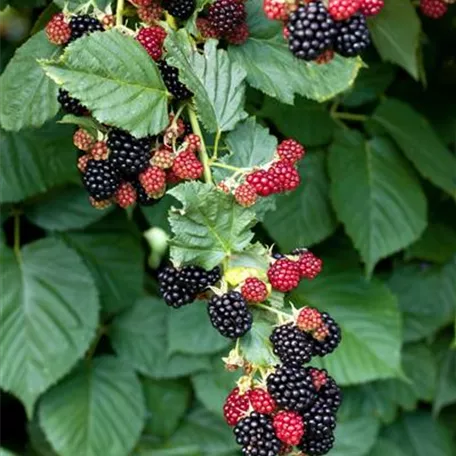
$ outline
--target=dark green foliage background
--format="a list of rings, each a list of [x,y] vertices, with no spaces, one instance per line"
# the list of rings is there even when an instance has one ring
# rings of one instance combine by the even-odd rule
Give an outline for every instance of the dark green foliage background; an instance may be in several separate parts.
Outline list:
[[[456,454],[456,346],[455,341],[456,287],[456,7],[441,21],[422,20],[421,32],[414,16],[402,29],[416,38],[398,39],[403,52],[398,55],[385,45],[381,32],[374,30],[376,49],[372,47],[352,88],[322,104],[297,95],[293,105],[282,103],[249,86],[246,110],[278,137],[293,137],[307,146],[308,153],[300,168],[303,183],[297,192],[277,199],[254,234],[266,244],[276,243],[285,253],[297,246],[308,246],[326,261],[322,277],[301,287],[292,298],[297,305],[314,305],[331,312],[344,329],[344,344],[324,364],[344,387],[345,401],[339,416],[338,443],[331,456],[451,456]],[[221,405],[237,376],[224,371],[220,358],[230,347],[210,326],[202,302],[176,312],[168,308],[157,298],[155,272],[147,263],[150,247],[141,233],[154,226],[169,232],[167,212],[173,199],[166,197],[155,207],[127,212],[120,210],[97,211],[88,204],[85,191],[79,186],[70,126],[48,121],[41,128],[13,132],[1,130],[0,189],[2,232],[2,301],[27,294],[36,306],[25,340],[11,337],[5,343],[17,343],[18,354],[27,342],[40,348],[51,361],[45,371],[28,372],[39,379],[40,388],[24,400],[28,414],[14,397],[1,389],[1,456],[20,454],[31,456],[91,456],[95,454],[111,456],[235,456],[237,449],[230,430],[221,420]],[[70,436],[72,427],[92,420],[99,425],[88,438],[91,450],[61,438],[58,453],[49,445],[41,426],[56,440],[59,433]],[[59,340],[59,322],[73,318],[89,328],[78,332],[76,323],[60,342],[69,346],[67,356],[54,359],[45,333],[54,331],[51,340]],[[109,421],[103,422],[91,406],[86,384],[93,384],[93,393],[106,400]],[[20,370],[19,355],[2,358],[2,387]],[[21,263],[12,255],[15,216],[20,222]],[[18,44],[2,40],[2,72]],[[46,1],[30,0],[25,2],[1,1],[1,5],[43,7]],[[243,59],[240,50],[229,50],[230,59]],[[37,20],[42,9],[23,11]],[[91,347],[84,360],[74,365],[84,354],[78,347]],[[400,16],[381,16],[387,25]],[[256,341],[261,340],[262,328],[258,327]],[[111,453],[107,449],[105,438],[112,442]],[[96,325],[99,308],[102,322]]]

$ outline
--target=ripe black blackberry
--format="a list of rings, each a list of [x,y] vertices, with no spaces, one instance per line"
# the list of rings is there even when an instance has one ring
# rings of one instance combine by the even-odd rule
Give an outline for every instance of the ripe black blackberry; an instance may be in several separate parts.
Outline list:
[[[245,456],[277,456],[281,449],[282,445],[279,439],[276,437],[271,418],[264,414],[253,412],[238,422],[234,429],[234,433],[236,438],[237,443],[243,447],[242,451]]]
[[[97,201],[104,201],[113,197],[121,182],[119,174],[109,161],[105,160],[95,160],[91,159],[87,163],[86,169],[82,177],[83,183],[89,194],[92,197]]]
[[[127,175],[137,175],[148,167],[151,154],[152,141],[150,137],[136,138],[127,132],[119,129],[111,129],[108,134],[107,144],[110,151],[109,159],[119,171]]]
[[[313,356],[320,356],[322,357],[328,354],[333,352],[338,346],[340,342],[342,337],[341,330],[339,326],[331,316],[328,313],[324,312],[321,315],[322,319],[328,330],[328,335],[321,341],[314,339],[313,350]]]
[[[318,394],[319,398],[323,400],[325,404],[331,408],[333,412],[337,412],[342,402],[342,393],[340,388],[332,377],[328,376],[326,384],[322,386]]]
[[[332,448],[334,444],[335,439],[332,434],[319,438],[306,434],[298,446],[299,449],[308,456],[321,456],[327,454]]]
[[[179,270],[171,266],[168,266],[161,270],[158,275],[159,287],[160,292],[167,305],[171,307],[178,308],[191,303],[196,299],[196,293],[192,292],[186,287],[181,284],[179,280]]]
[[[221,272],[219,266],[209,271],[195,265],[189,265],[191,266],[186,266],[181,269],[179,275],[179,282],[191,292],[199,294],[207,290],[209,286],[215,285],[221,278]]]
[[[325,436],[331,435],[336,426],[336,419],[334,410],[321,398],[318,398],[311,408],[303,414],[305,425],[306,433],[314,437],[322,438]]]
[[[288,323],[288,324],[276,327],[270,337],[270,340],[273,345],[273,352],[279,357],[283,364],[297,366],[297,367],[301,366],[305,363],[309,362],[312,356],[313,344],[313,340],[312,336],[302,331],[292,323]]]
[[[208,18],[212,27],[216,30],[219,35],[225,35],[234,32],[246,19],[246,12],[243,0],[217,0],[209,7],[208,14]]]
[[[248,332],[251,328],[253,319],[252,315],[242,294],[236,291],[230,291],[220,296],[215,295],[211,298],[208,304],[208,312],[212,324],[223,336],[234,339],[242,336]]]
[[[196,8],[196,4],[195,0],[163,0],[163,8],[170,14],[175,17],[179,19],[184,20],[188,19],[192,15]]]
[[[178,101],[187,99],[193,96],[193,94],[184,84],[179,81],[179,70],[175,67],[168,65],[164,60],[160,60],[162,61],[157,62],[160,72],[166,87],[173,96]]]
[[[57,99],[62,108],[66,113],[75,115],[76,116],[81,116],[85,115],[88,111],[77,99],[73,98],[69,95],[69,92],[63,89],[59,89]]]
[[[308,409],[313,405],[317,398],[317,393],[312,381],[312,377],[305,369],[296,367],[283,365],[276,368],[275,372],[269,375],[267,379],[267,389],[278,405],[288,410],[295,411],[301,413]]]
[[[136,177],[132,178],[134,179],[129,179],[136,191],[137,197],[137,201],[140,205],[147,206],[151,206],[157,203],[158,199],[153,198],[148,195],[144,188],[139,181],[140,180]]]
[[[321,1],[313,1],[305,5],[300,5],[295,11],[290,14],[287,27],[289,32],[288,43],[290,51],[298,58],[308,61],[314,60],[332,47],[333,40],[337,33],[335,22],[330,15]]]
[[[345,57],[352,57],[360,55],[371,43],[370,34],[367,25],[366,19],[364,15],[360,13],[357,13],[345,21],[337,22],[336,26],[337,28],[337,33],[334,42],[334,50],[339,54]]]
[[[69,41],[70,42],[74,41],[84,36],[96,31],[104,31],[103,26],[99,20],[89,15],[85,14],[86,15],[77,15],[72,17],[69,24],[71,29],[71,37]]]

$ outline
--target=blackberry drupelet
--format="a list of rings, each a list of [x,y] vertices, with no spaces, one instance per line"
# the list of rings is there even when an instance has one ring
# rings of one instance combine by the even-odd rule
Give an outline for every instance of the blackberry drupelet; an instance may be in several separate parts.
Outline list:
[[[288,39],[290,51],[298,58],[309,61],[314,60],[332,47],[333,40],[337,32],[335,21],[331,17],[321,1],[313,1],[305,5],[300,5],[295,11],[290,14],[287,27],[289,34]]]
[[[325,436],[331,435],[336,426],[336,419],[334,410],[320,397],[313,405],[310,409],[303,414],[305,425],[306,433],[314,437],[322,438]]]
[[[113,197],[121,182],[120,177],[116,169],[112,165],[112,164],[105,160],[96,160],[90,159],[87,163],[85,171],[82,177],[83,183],[89,194],[95,201],[103,201]]]
[[[62,108],[66,113],[75,115],[76,116],[82,116],[87,113],[87,109],[76,99],[71,97],[67,91],[63,89],[59,89],[58,95],[57,99]]]
[[[211,25],[219,35],[225,35],[234,32],[246,19],[246,12],[243,0],[217,0],[209,7],[208,14],[208,18]]]
[[[269,375],[267,379],[267,389],[278,405],[288,410],[303,412],[311,407],[317,398],[317,393],[312,381],[312,377],[305,369],[296,367],[283,365],[276,368],[275,372]]]
[[[230,291],[220,296],[214,295],[210,300],[208,304],[208,312],[212,324],[223,336],[234,339],[242,336],[248,332],[251,328],[253,319],[252,315],[243,296],[238,291]]]
[[[137,193],[137,201],[140,205],[147,206],[151,206],[157,203],[158,199],[153,198],[147,194],[147,193],[144,188],[139,181],[137,177],[130,179],[130,180]]]
[[[149,164],[151,153],[152,141],[150,137],[136,138],[131,135],[127,132],[119,129],[113,129],[109,131],[107,143],[111,152],[109,158],[116,168],[124,174],[134,176],[145,170]]]
[[[164,60],[160,60],[162,61],[157,62],[160,72],[166,87],[173,96],[178,101],[187,99],[193,96],[193,94],[184,84],[179,81],[179,70],[176,68],[167,64]]]
[[[177,18],[183,20],[189,19],[195,10],[196,6],[195,0],[163,0],[163,7],[168,13]]]
[[[345,57],[354,57],[360,55],[371,43],[370,35],[365,16],[360,13],[357,13],[350,18],[344,21],[341,21],[336,24],[337,30],[337,34],[334,41],[334,50],[339,54]]]
[[[71,29],[71,35],[70,42],[74,41],[86,35],[96,31],[104,31],[103,26],[99,20],[89,15],[78,15],[72,17],[69,24]]]
[[[312,436],[306,434],[298,446],[298,448],[302,451],[308,456],[321,456],[327,454],[332,448],[334,444],[335,439],[332,434],[320,438]]]
[[[234,429],[234,433],[236,438],[237,443],[243,447],[243,454],[247,456],[277,456],[281,449],[282,445],[279,439],[276,437],[271,418],[264,414],[253,412],[238,422]]]
[[[328,376],[325,385],[323,385],[318,393],[319,397],[324,401],[326,405],[330,407],[336,413],[342,402],[342,393],[340,388],[332,377]]]
[[[288,324],[276,327],[270,337],[270,340],[273,345],[273,352],[279,357],[283,364],[300,367],[305,363],[309,362],[312,356],[313,342],[312,336],[302,331],[292,323],[288,323]]]
[[[328,335],[321,341],[314,339],[313,350],[313,355],[322,357],[333,352],[338,346],[340,342],[342,337],[341,330],[339,326],[331,316],[328,313],[324,312],[321,315],[324,323],[328,331]]]
[[[179,270],[171,266],[168,266],[161,270],[158,275],[159,287],[160,292],[167,305],[171,307],[178,308],[191,303],[196,299],[196,293],[190,291],[187,287],[183,286],[179,280]]]
[[[208,287],[216,284],[221,278],[221,273],[220,268],[216,267],[212,270],[208,271],[198,266],[194,265],[190,265],[182,268],[179,273],[179,282],[189,290],[190,292],[199,294],[207,290]]]

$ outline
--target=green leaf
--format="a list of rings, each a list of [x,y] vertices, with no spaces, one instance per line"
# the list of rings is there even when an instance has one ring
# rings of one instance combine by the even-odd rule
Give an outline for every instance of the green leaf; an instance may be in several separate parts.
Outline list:
[[[148,378],[144,378],[142,382],[148,416],[145,428],[145,432],[153,436],[158,436],[165,439],[169,438],[177,428],[179,423],[185,414],[191,398],[191,388],[189,382],[182,380],[155,380]]]
[[[171,248],[171,257],[176,264],[195,263],[207,269],[212,269],[232,254],[240,252],[248,245],[254,235],[250,229],[256,220],[253,212],[238,205],[231,196],[215,190],[212,185],[190,182],[178,186],[168,192],[182,203],[182,209],[171,212],[169,219],[174,236]]]
[[[96,138],[99,130],[103,131],[105,128],[91,117],[86,116],[82,117],[70,114],[66,114],[58,123],[62,124],[76,125],[84,129],[88,132],[94,137]]]
[[[300,165],[300,172],[302,179],[300,186],[294,191],[279,199],[280,203],[276,210],[267,214],[264,221],[266,229],[284,252],[289,252],[297,246],[309,246],[319,242],[328,237],[336,230],[337,222],[329,198],[329,184],[325,168],[325,154],[322,150],[306,154]]]
[[[176,353],[202,355],[216,353],[226,348],[230,345],[230,341],[218,333],[212,326],[208,317],[207,310],[207,306],[205,302],[195,302],[193,305],[184,307],[177,312],[173,312],[169,315],[168,322],[169,348],[168,348],[169,356]]]
[[[247,73],[247,82],[253,87],[285,103],[293,104],[294,95],[298,94],[317,101],[325,101],[345,90],[353,83],[362,64],[361,59],[349,59],[336,56],[329,64],[321,65],[296,59],[289,50],[287,44],[282,35],[282,30],[279,24],[267,19],[262,9],[262,0],[249,0],[246,5],[250,36],[246,43],[241,46],[228,46],[228,53],[231,60],[238,63]]]
[[[396,73],[396,68],[392,65],[388,63],[375,63],[366,68],[361,69],[353,87],[343,96],[342,103],[344,106],[353,108],[374,101],[384,93],[394,80]]]
[[[325,272],[311,282],[302,282],[297,292],[292,297],[293,302],[298,303],[302,306],[309,305],[329,312],[342,328],[342,341],[339,347],[334,353],[323,358],[321,363],[341,385],[357,384],[377,379],[396,377],[400,374],[401,320],[396,300],[386,287],[376,280],[368,281],[353,270],[345,272]]]
[[[208,132],[227,131],[232,130],[238,122],[248,116],[243,109],[244,102],[245,86],[243,82],[245,78],[245,72],[237,63],[231,63],[225,50],[217,50],[217,42],[211,39],[204,45],[204,55],[192,48],[187,33],[182,30],[176,33],[169,32],[165,43],[168,59],[171,64],[179,69],[179,78],[194,94],[194,98],[198,114]]]
[[[405,256],[407,260],[414,259],[419,259],[439,263],[448,263],[456,252],[456,231],[449,226],[438,223],[430,223],[420,239],[418,240],[407,249]]]
[[[64,231],[72,229],[81,229],[97,221],[106,215],[110,210],[99,210],[94,208],[89,201],[87,191],[80,187],[72,186],[62,189],[60,188],[53,193],[45,196],[46,198],[35,203],[25,207],[25,215],[34,224],[50,231]]]
[[[145,409],[141,386],[134,372],[118,359],[108,356],[94,359],[91,363],[82,365],[62,382],[47,393],[40,402],[39,413],[40,423],[47,437],[57,452],[63,455],[76,455],[95,456],[102,455],[123,456],[129,453],[140,435],[144,423]]]
[[[18,133],[6,132],[0,129],[1,154],[0,159],[3,168],[9,172],[2,174],[0,181],[0,202],[16,202],[36,194],[44,192],[53,187],[78,179],[78,173],[76,165],[76,153],[72,141],[71,127],[57,125],[50,123],[37,130],[25,130]]]
[[[61,48],[50,43],[43,30],[28,40],[24,45],[19,48],[0,78],[0,124],[6,130],[17,131],[27,127],[40,127],[48,120],[54,117],[60,108],[57,99],[57,87],[54,82],[48,79],[37,61],[38,58],[49,59],[57,58],[61,52]]]
[[[416,167],[421,174],[435,185],[456,198],[456,158],[443,144],[426,119],[405,103],[392,99],[388,99],[377,108],[373,115],[373,120],[385,128],[394,139],[407,157]]]
[[[167,92],[156,65],[142,46],[131,37],[122,34],[116,30],[104,32],[95,32],[74,42],[67,47],[64,54],[57,63],[45,61],[41,63],[48,76],[67,90],[85,106],[91,110],[92,114],[98,121],[127,130],[137,137],[156,134],[164,129],[169,121],[167,111]]]
[[[189,355],[176,355],[169,357],[168,343],[167,321],[174,309],[169,309],[162,300],[151,298],[144,298],[137,301],[135,305],[113,320],[109,335],[113,346],[118,355],[142,374],[156,378],[175,378],[211,368],[208,358]]]
[[[200,448],[204,456],[230,456],[239,449],[233,436],[232,429],[222,420],[202,408],[198,408],[190,413],[183,425],[179,428],[172,438],[170,443],[182,445],[193,445],[196,443]]]
[[[338,135],[330,151],[329,160],[329,171],[331,178],[331,198],[339,218],[344,224],[347,232],[366,264],[366,271],[369,276],[380,259],[400,250],[417,239],[425,229],[427,204],[425,196],[418,181],[392,143],[384,138],[375,138],[368,142],[357,131],[346,131]]]
[[[431,415],[425,412],[407,413],[399,420],[385,430],[384,434],[386,438],[396,444],[406,456],[450,456],[455,454],[456,449],[447,430],[440,424],[432,419]]]
[[[116,312],[132,305],[136,298],[143,295],[143,270],[144,258],[139,235],[134,224],[127,220],[126,215],[120,211],[111,215],[85,230],[80,232],[74,231],[61,234],[62,239],[79,253],[87,265],[96,281],[100,294],[102,306],[105,312]]]
[[[379,53],[383,60],[390,61],[399,65],[409,72],[415,79],[419,79],[418,50],[420,40],[421,24],[415,8],[409,0],[394,0],[396,1],[386,2],[384,7],[380,14],[369,20],[369,27],[373,41]]]
[[[371,452],[370,451],[369,456],[383,456],[387,455],[392,456],[407,456],[401,449],[401,448],[394,443],[384,438],[377,439],[377,441]]]
[[[16,454],[4,448],[0,448],[0,456],[16,456]]]
[[[0,346],[3,367],[0,382],[2,388],[13,393],[24,403],[29,418],[32,414],[34,403],[40,394],[66,374],[87,349],[95,333],[98,320],[98,296],[92,277],[76,253],[56,239],[47,238],[25,246],[21,251],[20,261],[9,249],[1,249],[2,265],[3,298],[1,303],[2,329],[0,333]]]
[[[442,409],[447,406],[456,402],[456,352],[453,350],[448,350],[445,354],[441,363],[438,374],[437,386],[437,390],[434,403],[433,410],[435,414],[439,414]]]
[[[404,320],[404,337],[406,341],[415,341],[429,336],[442,327],[453,322],[456,309],[456,264],[454,260],[443,266],[411,265],[396,268],[387,284],[397,296]]]
[[[239,372],[230,372],[226,370],[224,364],[219,356],[215,356],[212,362],[212,367],[210,371],[198,373],[192,377],[192,383],[197,399],[211,412],[223,418],[223,407],[226,397],[230,391],[234,388],[236,381],[240,376]]]
[[[335,121],[331,117],[326,105],[308,100],[302,97],[296,97],[295,101],[293,106],[285,105],[267,96],[259,114],[260,115],[272,121],[274,124],[284,136],[294,138],[306,147],[314,147],[328,144],[332,139],[336,125]]]

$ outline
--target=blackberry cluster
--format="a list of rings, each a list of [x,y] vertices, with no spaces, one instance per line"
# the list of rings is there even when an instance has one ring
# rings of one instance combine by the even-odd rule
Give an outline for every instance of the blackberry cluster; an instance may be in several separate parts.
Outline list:
[[[99,20],[89,15],[78,15],[72,17],[69,24],[71,29],[71,35],[70,42],[74,41],[84,36],[97,31],[104,31],[103,26]]]
[[[313,341],[310,335],[302,331],[292,323],[290,323],[275,328],[270,338],[273,348],[274,353],[280,358],[281,362],[287,365],[297,366],[301,366],[305,363],[309,362],[311,358],[313,350]]]
[[[139,181],[137,177],[130,179],[133,186],[136,192],[137,202],[142,205],[145,206],[151,206],[157,203],[159,201],[158,200],[149,196],[144,188]]]
[[[271,417],[267,415],[255,412],[252,413],[238,422],[234,429],[234,433],[238,444],[242,446],[243,454],[247,456],[277,456],[281,449],[282,445],[279,439],[276,437]]]
[[[88,112],[86,108],[76,99],[71,97],[67,91],[63,89],[59,89],[57,99],[62,108],[66,113],[71,114],[77,116],[84,116]]]
[[[364,15],[360,13],[357,13],[350,18],[337,24],[337,33],[334,45],[334,50],[339,54],[345,57],[353,57],[361,54],[371,43],[370,34],[367,25],[366,19]]]
[[[230,34],[237,30],[246,20],[246,12],[243,0],[216,0],[210,7],[208,11],[208,18],[211,25],[220,36]]]
[[[328,405],[324,398],[319,397],[309,410],[304,413],[303,417],[306,424],[306,432],[318,438],[321,438],[328,435],[331,435],[336,426],[336,419],[334,411],[330,405]]]
[[[327,52],[333,50],[345,57],[353,57],[361,54],[370,44],[370,36],[365,17],[362,13],[358,13],[345,20],[335,21],[331,16],[321,0],[316,0],[300,6],[290,14],[287,26],[288,42],[290,51],[298,58],[308,61],[316,60]]]
[[[191,303],[196,299],[198,295],[206,291],[211,286],[215,285],[221,279],[221,273],[219,268],[217,267],[209,271],[194,265],[191,265],[178,269],[171,266],[166,267],[159,272],[158,277],[160,292],[167,305],[171,307],[178,308]]]
[[[334,444],[335,439],[332,434],[319,438],[313,436],[309,435],[305,435],[298,447],[302,452],[308,456],[321,456],[327,454],[332,448]]]
[[[173,16],[179,19],[184,20],[189,19],[195,10],[196,6],[195,0],[163,0],[163,8],[169,12]]]
[[[210,300],[208,304],[208,312],[212,325],[225,337],[233,339],[239,338],[248,332],[251,328],[253,320],[252,314],[248,308],[247,303],[241,293],[232,290],[220,296],[214,295]]]
[[[107,144],[110,150],[110,154],[109,159],[114,166],[124,175],[137,175],[147,167],[151,158],[152,138],[146,137],[137,139],[125,131],[113,128],[108,134]]]
[[[85,172],[82,177],[83,183],[89,194],[95,201],[104,201],[114,196],[116,191],[120,185],[121,181],[119,174],[115,167],[108,161],[104,160],[97,160],[92,159],[88,160]]]
[[[331,316],[328,313],[324,312],[321,314],[323,322],[328,330],[328,334],[322,341],[314,340],[313,349],[313,355],[322,357],[333,352],[338,346],[341,340],[342,335],[341,330],[339,326]]]
[[[179,70],[176,68],[167,64],[165,60],[160,60],[162,61],[157,62],[160,72],[166,87],[176,100],[180,101],[185,100],[193,96],[193,94],[184,84],[179,81]]]

